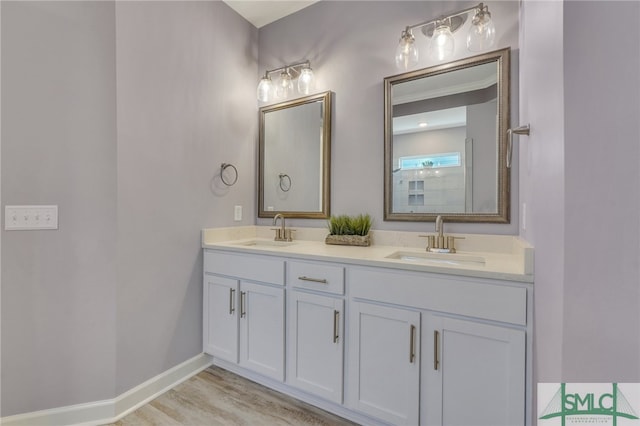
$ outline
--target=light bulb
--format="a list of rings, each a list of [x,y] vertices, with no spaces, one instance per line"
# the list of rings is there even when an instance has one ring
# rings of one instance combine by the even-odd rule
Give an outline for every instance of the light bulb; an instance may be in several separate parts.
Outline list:
[[[283,99],[288,97],[293,88],[291,77],[287,70],[283,70],[280,76],[280,79],[276,87],[276,97]]]
[[[298,78],[297,86],[299,94],[308,95],[314,90],[314,85],[315,81],[313,72],[309,65],[305,65],[302,69]]]
[[[273,85],[271,80],[267,74],[260,81],[257,90],[257,97],[259,101],[263,102],[267,102],[271,99],[273,92]]]
[[[395,60],[397,68],[402,70],[406,70],[418,64],[418,52],[415,46],[415,38],[411,32],[406,30],[402,32],[397,49],[396,48]]]
[[[477,52],[489,49],[493,47],[495,42],[495,27],[487,7],[482,8],[477,11],[472,20],[467,37],[467,47],[469,51]]]
[[[429,55],[432,60],[441,61],[452,56],[454,52],[454,39],[449,26],[441,22],[438,22],[428,47]]]

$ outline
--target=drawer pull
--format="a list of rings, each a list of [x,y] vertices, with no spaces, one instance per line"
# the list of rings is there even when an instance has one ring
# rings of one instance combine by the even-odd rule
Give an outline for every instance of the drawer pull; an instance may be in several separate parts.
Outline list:
[[[415,359],[415,340],[416,328],[413,324],[410,327],[410,341],[409,362],[413,363]]]
[[[246,316],[245,303],[246,296],[246,292],[241,292],[240,295],[240,308],[241,312],[240,313],[240,317],[242,318]]]
[[[338,310],[334,310],[334,322],[333,339],[333,343],[337,343],[339,338],[339,316],[340,314]]]
[[[299,276],[298,279],[302,281],[307,281],[326,284],[329,282],[325,279],[322,279],[314,278],[303,276]]]
[[[235,289],[231,288],[230,287],[229,306],[229,314],[232,315],[234,314],[235,310]]]
[[[439,332],[436,330],[434,330],[434,366],[433,364],[434,370],[438,370],[439,368]]]

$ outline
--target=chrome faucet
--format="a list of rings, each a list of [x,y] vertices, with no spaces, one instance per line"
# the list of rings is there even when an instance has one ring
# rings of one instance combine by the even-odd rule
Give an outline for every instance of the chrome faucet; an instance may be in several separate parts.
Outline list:
[[[281,219],[281,224],[280,228],[271,228],[276,231],[274,241],[292,241],[291,230],[286,228],[284,215],[279,213],[274,216],[272,226],[276,226],[278,218]]]

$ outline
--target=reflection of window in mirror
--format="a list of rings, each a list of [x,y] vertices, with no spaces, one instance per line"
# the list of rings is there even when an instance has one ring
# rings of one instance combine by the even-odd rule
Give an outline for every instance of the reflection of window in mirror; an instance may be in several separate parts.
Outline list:
[[[393,129],[393,143],[394,162],[402,170],[430,167],[438,169],[445,167],[460,167],[456,170],[424,171],[427,189],[425,205],[416,210],[417,200],[413,199],[407,204],[403,195],[394,198],[393,212],[430,213],[465,213],[497,211],[497,193],[494,186],[497,179],[496,136],[497,87],[494,64],[484,64],[470,74],[468,69],[459,72],[467,73],[472,78],[482,80],[473,84],[474,90],[466,91],[470,85],[463,85],[464,89],[450,88],[448,96],[442,97],[441,87],[436,97],[417,101],[415,97],[407,98],[407,103],[401,103],[401,97],[394,106]],[[436,90],[431,82],[427,87],[424,82],[422,90]],[[476,141],[476,145],[467,147],[467,142],[472,139]],[[444,81],[442,76],[437,76],[436,81]],[[412,81],[410,87],[417,88],[417,84]],[[403,192],[399,186],[392,190]],[[443,105],[454,107],[442,109]],[[478,154],[473,157],[474,148]],[[487,151],[491,156],[482,153]],[[399,93],[404,93],[404,87]]]

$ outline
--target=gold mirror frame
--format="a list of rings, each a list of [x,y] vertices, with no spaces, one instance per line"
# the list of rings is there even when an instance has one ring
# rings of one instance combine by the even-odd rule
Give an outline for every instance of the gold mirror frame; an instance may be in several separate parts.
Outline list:
[[[510,170],[507,166],[506,158],[507,152],[507,131],[509,127],[510,113],[510,49],[507,48],[436,66],[384,78],[384,142],[385,146],[384,159],[384,221],[434,221],[439,214],[448,222],[509,223],[510,219]],[[497,115],[498,119],[497,128],[497,211],[493,213],[415,213],[393,212],[393,122],[392,85],[446,73],[493,62],[497,65]]]
[[[289,101],[259,108],[259,156],[258,179],[258,217],[263,218],[273,217],[279,213],[284,215],[288,218],[328,218],[330,214],[330,175],[332,116],[332,92],[325,92]],[[265,121],[267,114],[308,104],[320,101],[322,108],[322,142],[320,163],[320,178],[322,187],[320,196],[321,200],[320,209],[311,211],[299,210],[294,211],[286,210],[266,210],[265,205],[265,195],[264,191],[265,181]],[[288,178],[284,189],[288,191],[292,184],[291,177],[284,175]],[[292,155],[289,151],[282,155]],[[279,175],[281,180],[283,175]]]

